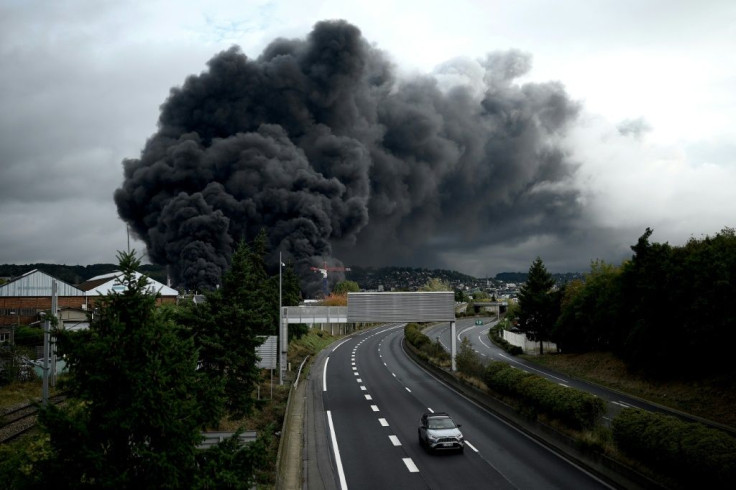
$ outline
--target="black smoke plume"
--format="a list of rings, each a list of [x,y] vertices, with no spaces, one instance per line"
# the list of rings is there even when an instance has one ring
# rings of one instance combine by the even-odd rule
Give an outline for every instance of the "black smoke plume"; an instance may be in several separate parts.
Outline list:
[[[563,233],[579,216],[578,192],[567,184],[575,169],[558,143],[579,109],[558,83],[517,83],[530,67],[529,56],[514,51],[490,54],[480,64],[483,72],[472,81],[442,85],[451,76],[465,76],[463,62],[448,63],[439,74],[398,80],[386,55],[368,44],[356,27],[343,21],[319,22],[305,40],[275,39],[256,60],[247,58],[236,46],[215,56],[201,75],[191,76],[162,104],[158,130],[148,141],[139,159],[124,160],[124,182],[114,195],[119,214],[145,242],[152,262],[169,265],[175,281],[193,287],[214,287],[229,262],[236,240],[252,240],[263,227],[269,234],[275,265],[278,251],[295,264],[316,291],[322,278],[308,266],[339,265],[332,255],[357,265],[408,265],[442,267],[442,252],[472,252],[480,245],[509,241],[532,234]]]

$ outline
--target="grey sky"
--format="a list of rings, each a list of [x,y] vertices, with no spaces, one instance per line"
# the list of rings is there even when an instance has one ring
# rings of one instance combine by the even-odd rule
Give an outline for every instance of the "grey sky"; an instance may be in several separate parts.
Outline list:
[[[255,57],[277,36],[304,38],[318,20],[343,18],[361,29],[364,38],[388,54],[401,74],[432,73],[447,84],[475,84],[473,64],[491,51],[517,49],[532,55],[532,69],[523,81],[560,81],[570,97],[583,105],[576,126],[566,133],[564,146],[578,167],[575,177],[584,211],[582,232],[567,237],[535,233],[482,247],[456,247],[443,253],[444,264],[475,275],[526,269],[538,254],[552,271],[585,270],[593,258],[619,262],[646,227],[654,228],[653,240],[677,244],[736,225],[736,5],[730,1],[520,1],[514,2],[476,1],[334,1],[132,2],[0,0],[0,211],[0,263],[48,262],[78,264],[115,261],[115,252],[126,247],[125,225],[118,217],[112,194],[122,183],[122,159],[138,157],[147,139],[155,132],[160,107],[173,86],[181,86],[188,75],[201,73],[212,56],[236,43],[248,57]],[[468,70],[451,74],[435,68],[454,58],[465,58]]]

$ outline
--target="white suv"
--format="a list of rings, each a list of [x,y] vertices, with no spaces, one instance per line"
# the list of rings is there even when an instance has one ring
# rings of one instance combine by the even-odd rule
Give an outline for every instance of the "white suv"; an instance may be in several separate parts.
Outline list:
[[[419,443],[429,450],[457,450],[462,453],[464,449],[464,438],[459,428],[461,425],[455,423],[447,413],[441,412],[435,413],[424,413],[421,417],[418,432]]]

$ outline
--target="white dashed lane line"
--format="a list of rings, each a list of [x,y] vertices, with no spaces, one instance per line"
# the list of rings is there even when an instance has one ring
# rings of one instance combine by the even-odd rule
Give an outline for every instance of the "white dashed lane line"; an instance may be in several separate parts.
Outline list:
[[[407,467],[410,472],[414,473],[419,471],[418,467],[415,464],[411,458],[402,458],[402,460]]]
[[[394,446],[401,446],[401,442],[399,440],[397,436],[393,435],[389,435],[389,438]]]

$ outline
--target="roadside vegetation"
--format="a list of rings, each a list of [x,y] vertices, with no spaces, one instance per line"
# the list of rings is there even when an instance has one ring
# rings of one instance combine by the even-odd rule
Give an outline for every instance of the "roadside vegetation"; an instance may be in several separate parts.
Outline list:
[[[44,488],[51,482],[62,488],[251,488],[252,484],[269,488],[275,480],[275,454],[288,391],[281,386],[271,387],[270,377],[256,367],[255,348],[260,342],[259,336],[275,333],[278,315],[277,278],[267,276],[263,262],[266,238],[262,233],[251,245],[240,243],[219,289],[206,294],[205,304],[157,308],[155,296],[148,293],[146,277],[135,275],[140,264],[134,253],[119,253],[124,291],[106,297],[89,329],[77,332],[57,331],[57,349],[66,358],[69,373],[59,388],[69,394],[64,406],[49,406],[41,409],[37,434],[18,443],[0,448],[0,479],[7,489]],[[224,429],[237,435],[208,450],[197,449],[202,431]],[[287,268],[283,304],[297,304],[299,288]],[[237,432],[244,430],[258,430],[258,440],[243,446],[238,443]],[[295,339],[305,333],[305,328],[291,329]]]

